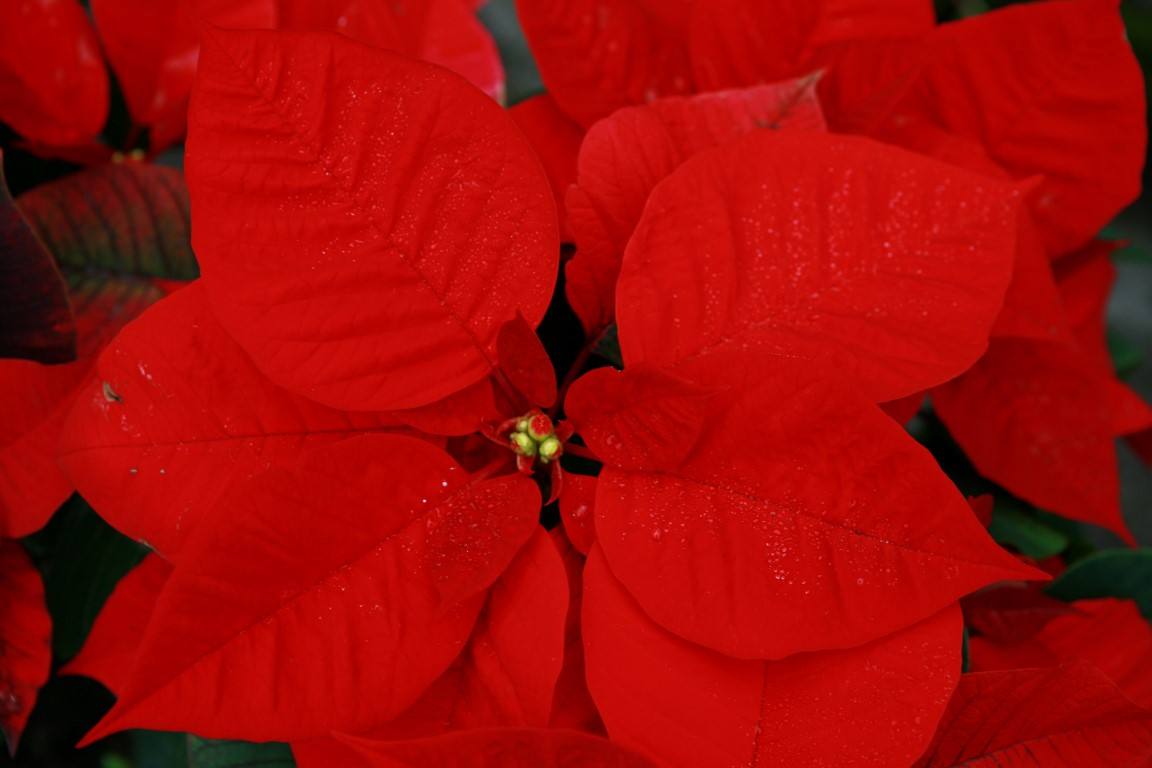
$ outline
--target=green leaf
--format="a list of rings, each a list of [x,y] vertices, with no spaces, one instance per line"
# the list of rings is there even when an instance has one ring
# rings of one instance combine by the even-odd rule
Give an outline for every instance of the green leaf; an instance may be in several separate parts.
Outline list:
[[[188,198],[182,175],[177,170],[150,164],[128,162],[94,167],[29,190],[16,199],[20,209],[56,259],[67,282],[75,314],[81,326],[81,355],[95,351],[125,322],[165,294],[160,280],[190,280],[198,276],[198,266],[191,250]]]
[[[56,659],[61,662],[67,661],[79,651],[104,603],[120,579],[147,554],[147,548],[122,535],[102,520],[81,497],[75,495],[59,509],[46,528],[27,540],[29,549],[37,560],[44,578],[47,605],[53,621],[53,648]]]
[[[276,743],[267,743],[259,744],[237,741],[207,740],[189,734],[187,743],[189,768],[293,768],[295,764],[289,745]]]
[[[989,531],[996,541],[1010,546],[1022,554],[1037,559],[1044,559],[1064,552],[1069,544],[1069,537],[1038,519],[1011,499],[997,498]]]
[[[187,736],[181,733],[141,730],[130,731],[132,739],[132,749],[134,760],[132,764],[134,768],[188,768],[188,755]]]
[[[1111,549],[1093,554],[1073,564],[1050,585],[1047,591],[1053,596],[1066,601],[1107,597],[1127,598],[1135,600],[1146,618],[1152,619],[1152,548],[1137,549]]]
[[[1123,335],[1113,329],[1108,329],[1107,341],[1115,372],[1118,377],[1124,379],[1139,369],[1143,362],[1145,355],[1143,350]]]
[[[622,355],[618,338],[617,326],[613,324],[607,327],[597,340],[593,349],[594,353],[599,356],[610,362],[614,367],[619,368],[623,367]]]
[[[51,255],[10,196],[3,172],[3,157],[0,153],[0,291],[0,357],[26,359],[48,364],[68,362],[76,358],[76,333],[65,283]]]

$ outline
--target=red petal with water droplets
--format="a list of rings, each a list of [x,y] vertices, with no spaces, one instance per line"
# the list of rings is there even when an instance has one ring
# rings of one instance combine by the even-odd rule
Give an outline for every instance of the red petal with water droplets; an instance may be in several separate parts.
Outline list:
[[[494,368],[496,336],[501,325],[520,311],[531,325],[540,321],[551,295],[559,249],[551,190],[526,140],[500,108],[451,73],[333,36],[251,32],[214,33],[206,40],[190,122],[187,168],[197,225],[194,239],[206,286],[221,322],[274,382],[329,405],[360,410],[409,409],[437,401],[482,379]]]
[[[800,366],[758,365],[746,358],[718,365],[709,384],[729,383],[698,441],[682,463],[656,471],[640,471],[608,463],[599,476],[595,507],[597,540],[613,570],[654,620],[689,640],[740,658],[781,658],[798,652],[858,646],[929,617],[976,588],[1007,578],[1045,578],[995,545],[932,457],[876,407],[865,402],[847,385],[822,384]]]
[[[566,295],[591,336],[609,324],[614,317],[615,286],[625,248],[641,216],[652,189],[687,159],[699,152],[756,131],[783,128],[823,131],[825,127],[815,90],[815,76],[742,90],[703,94],[689,98],[662,99],[645,106],[622,109],[591,127],[580,149],[577,184],[567,195],[567,212],[577,246],[576,254],[566,267]]]
[[[1052,266],[1038,227],[1029,213],[1023,212],[1018,218],[1017,247],[1012,279],[1006,293],[1003,307],[992,331],[993,335],[1023,338],[1064,339],[1068,337],[1068,326],[1052,271]],[[888,141],[968,170],[999,180],[1007,180],[1011,178],[987,153],[977,141],[945,131],[930,122],[913,120],[890,127],[883,133]],[[1019,184],[1021,191],[1025,196],[1035,194],[1039,179],[1035,178]]]
[[[133,674],[115,708],[86,739],[129,727],[192,731],[207,737],[257,741],[315,737],[335,728],[363,729],[392,718],[411,705],[463,648],[483,603],[483,590],[497,578],[536,527],[540,498],[533,483],[516,475],[487,480],[471,478],[440,450],[414,438],[375,434],[319,449],[292,471],[273,470],[234,490],[219,501],[218,526],[200,529],[164,591],[141,644]]]
[[[97,680],[115,694],[121,693],[129,679],[139,650],[139,646],[162,590],[172,572],[172,565],[157,555],[149,555],[120,581],[103,606],[79,654],[58,671],[62,675],[83,675]]]
[[[70,479],[100,514],[123,533],[146,542],[169,559],[181,560],[185,541],[231,487],[274,466],[292,465],[308,449],[358,435],[398,428],[395,420],[385,415],[337,412],[277,387],[264,377],[211,313],[202,287],[198,282],[162,300],[122,331],[99,358],[96,376],[77,400],[61,438],[60,461]]]
[[[363,764],[369,768],[424,768],[428,766],[450,766],[454,768],[572,768],[579,766],[602,768],[655,768],[651,763],[635,754],[598,736],[567,730],[503,728],[470,730],[428,739],[388,743],[355,738],[347,740],[369,759]]]
[[[937,412],[951,434],[981,474],[1038,507],[1069,517],[1109,528],[1122,536],[1129,537],[1119,507],[1117,463],[1107,385],[1071,344],[996,338],[983,358],[964,375],[934,390],[932,396]]]
[[[973,672],[1011,668],[1002,665],[1001,653],[1012,653],[1018,643],[1026,651],[1037,646],[1043,654],[1026,666],[1035,666],[1046,657],[1056,662],[1069,663],[1080,661],[1088,662],[1111,678],[1130,699],[1141,707],[1152,708],[1152,671],[1147,662],[1152,656],[1152,629],[1134,601],[1114,599],[1078,600],[1060,613],[1052,613],[1042,627],[1030,635],[1001,633],[993,639],[972,638],[970,657]],[[1017,624],[1026,624],[1029,618],[1025,616],[1014,616]]]
[[[692,86],[686,36],[688,2],[658,3],[647,0],[522,0],[517,5],[518,16],[547,90],[566,113],[586,127],[622,107],[647,102],[659,97],[687,94]]]
[[[1128,44],[1116,2],[1109,0],[1075,0],[1020,5],[941,26],[925,40],[925,62],[917,83],[895,114],[898,120],[926,120],[982,143],[994,160],[1019,179],[1041,174],[1045,177],[1032,207],[1051,253],[1060,254],[1083,245],[1139,194],[1146,139],[1144,91],[1140,68]]]
[[[947,768],[962,766],[969,768],[1022,768],[1041,765],[1047,768],[1141,768],[1152,755],[1152,716],[1129,701],[1103,674],[1086,664],[1059,668],[976,673],[963,676],[932,746],[916,764],[917,768]]]
[[[0,4],[0,120],[28,139],[50,145],[80,144],[100,133],[108,113],[109,85],[99,43],[81,4],[73,0],[29,0]]]
[[[51,621],[45,606],[44,589],[40,575],[20,545],[12,541],[1,541],[0,546],[0,731],[6,740],[10,752],[14,753],[37,697],[40,688],[48,679],[51,663]]]
[[[573,547],[582,554],[587,554],[595,539],[594,518],[593,514],[597,477],[566,473],[564,483],[564,487],[559,499],[560,510],[565,534]]]
[[[598,550],[594,549],[585,570],[585,601],[583,615],[589,684],[613,741],[644,754],[668,768],[727,768],[734,765],[772,765],[784,759],[789,767],[836,765],[884,767],[909,763],[928,742],[959,675],[961,636],[960,611],[954,606],[913,627],[870,644],[842,651],[800,655],[777,662],[736,660],[686,642],[653,623],[613,577]]]
[[[877,402],[899,398],[954,377],[981,356],[1009,280],[1015,248],[1016,192],[1000,184],[926,158],[862,139],[801,132],[759,133],[692,158],[656,187],[626,252],[617,292],[619,335],[625,362],[669,364],[730,349],[796,358],[833,379],[851,381]]]

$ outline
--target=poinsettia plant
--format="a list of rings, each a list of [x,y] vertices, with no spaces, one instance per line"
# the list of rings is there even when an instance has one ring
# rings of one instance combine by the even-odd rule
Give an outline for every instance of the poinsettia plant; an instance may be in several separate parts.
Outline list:
[[[131,3],[103,0],[91,9],[102,34],[132,119],[157,150],[186,133],[180,170],[122,157],[0,199],[4,309],[0,465],[0,725],[12,751],[44,722],[41,739],[149,760],[161,733],[177,733],[188,765],[409,766],[1146,766],[1152,758],[1151,561],[1121,517],[1116,438],[1148,448],[1152,409],[1117,376],[1104,325],[1116,245],[1098,234],[1139,192],[1146,136],[1142,78],[1114,1],[1052,0],[939,24],[930,2],[522,0],[517,9],[547,92],[505,109],[500,64],[470,1],[185,4],[179,42],[145,34]],[[0,103],[18,149],[75,138],[35,130],[72,113],[14,45],[0,57],[0,85],[45,108],[35,124],[25,103]],[[113,697],[52,731],[50,697],[94,679]],[[83,9],[59,0],[25,4],[20,14],[61,13],[87,30]]]

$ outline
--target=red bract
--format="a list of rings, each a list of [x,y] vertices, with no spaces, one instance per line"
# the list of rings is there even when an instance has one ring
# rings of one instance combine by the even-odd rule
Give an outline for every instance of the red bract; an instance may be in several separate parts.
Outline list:
[[[504,75],[495,44],[475,14],[475,6],[484,5],[462,0],[418,0],[414,2],[375,2],[368,0],[273,0],[279,15],[279,28],[307,31],[333,31],[370,45],[443,66],[463,76],[498,102],[504,100]]]
[[[400,425],[388,415],[335,411],[278,388],[262,376],[210,313],[202,286],[197,283],[171,296],[128,326],[98,360],[95,377],[77,400],[60,448],[61,463],[74,484],[105,518],[134,538],[144,541],[168,558],[180,561],[185,542],[230,487],[274,466],[295,463],[301,452],[357,435],[398,430]]]
[[[103,127],[108,110],[109,85],[96,36],[80,3],[75,0],[31,0],[27,2],[5,2],[0,9],[0,119],[30,141],[53,145],[79,144],[92,141]]]
[[[977,768],[1041,766],[1089,768],[1141,767],[1152,755],[1152,716],[1129,701],[1106,677],[1086,664],[1058,668],[965,674],[948,707],[938,735],[923,757],[916,764],[917,768],[945,768],[953,766],[971,766]]]
[[[202,28],[208,24],[229,28],[267,28],[275,25],[275,11],[270,0],[176,0],[160,3],[143,0],[93,0],[92,11],[108,60],[117,77],[134,124],[150,130],[150,145],[153,150],[162,149],[180,138],[184,132],[187,104],[195,74]]]
[[[0,541],[0,729],[10,752],[14,753],[37,698],[39,689],[48,678],[51,661],[51,621],[44,605],[44,590],[40,575],[19,544],[12,541]]]
[[[1011,190],[993,182],[865,140],[798,132],[759,133],[693,158],[655,188],[626,253],[617,290],[617,312],[624,363],[676,364],[713,355],[766,355],[805,360],[809,368],[834,379],[849,379],[876,402],[898,398],[957,375],[981,355],[1009,279],[1015,239],[1016,198]]]
[[[21,195],[17,202],[33,229],[51,250],[70,285],[68,298],[77,334],[77,361],[53,367],[22,360],[0,360],[0,536],[24,536],[40,528],[74,488],[58,466],[57,450],[65,420],[79,392],[90,382],[95,359],[106,342],[126,323],[167,292],[174,283],[162,278],[186,278],[195,273],[195,264],[188,247],[187,199],[179,175],[171,169],[134,164],[101,166],[37,188]]]
[[[692,155],[758,130],[796,129],[822,131],[825,125],[815,94],[815,77],[740,91],[729,91],[686,98],[660,99],[646,106],[621,109],[592,127],[580,148],[576,182],[567,195],[566,211],[577,249],[566,269],[566,296],[591,337],[599,334],[615,317],[615,286],[626,247],[653,188]]]
[[[212,35],[201,60],[201,86],[193,106],[187,165],[198,224],[193,238],[208,293],[220,320],[268,377],[289,389],[336,407],[382,410],[423,406],[473,385],[494,370],[498,328],[519,311],[534,326],[546,308],[556,267],[558,244],[551,192],[523,137],[494,104],[454,76],[377,50],[325,37],[256,34]]]
[[[210,736],[283,740],[319,735],[331,729],[368,727],[402,713],[448,666],[467,640],[483,602],[483,592],[499,575],[534,528],[540,498],[531,483],[516,475],[492,479],[468,475],[438,448],[414,438],[386,435],[355,438],[315,452],[292,472],[274,469],[240,486],[219,501],[218,525],[199,530],[181,567],[172,574],[145,632],[130,681],[122,689],[116,707],[95,734],[129,726],[187,729]],[[298,662],[325,658],[325,665]]]
[[[160,556],[150,555],[120,580],[105,603],[80,653],[60,670],[60,674],[83,675],[97,680],[114,693],[120,693],[130,678],[140,647],[140,642],[160,595],[172,572],[172,566]]]
[[[590,688],[613,740],[653,758],[661,765],[706,768],[736,765],[768,765],[783,761],[792,766],[819,766],[840,758],[856,766],[905,765],[925,748],[959,674],[959,611],[954,606],[917,625],[879,641],[850,650],[799,655],[777,662],[734,659],[685,641],[654,624],[611,573],[602,555],[594,549],[585,572],[584,630]]]
[[[157,551],[118,587],[71,671],[103,679],[119,700],[88,740],[122,728],[185,730],[210,738],[289,741],[301,768],[442,765],[876,766],[949,765],[1087,745],[1115,763],[1140,758],[1149,717],[1083,669],[962,675],[962,597],[970,617],[972,664],[1093,658],[1143,701],[1148,681],[1136,664],[1083,642],[1106,626],[1126,648],[1148,639],[1133,611],[1061,609],[1025,582],[1046,578],[989,538],[992,498],[966,502],[930,453],[901,428],[927,397],[983,475],[1033,503],[1119,528],[1111,439],[1148,426],[1142,404],[1115,381],[1103,341],[1102,306],[1111,277],[1096,250],[1052,261],[1127,193],[1132,135],[1102,169],[1030,154],[1003,111],[1006,95],[1050,70],[1031,47],[1001,82],[968,71],[1017,16],[933,28],[929,3],[561,0],[521,4],[550,94],[513,117],[462,77],[365,42],[436,60],[485,81],[471,2],[407,4],[282,1],[276,22],[294,31],[211,31],[205,40],[191,110],[187,163],[202,276],[119,330],[71,410],[58,458],[70,479],[108,522]],[[1132,89],[1126,50],[1104,41],[1115,20],[1109,5],[1070,0],[1034,13],[1045,41],[1080,23],[1106,65],[1099,115],[1130,117],[1115,101]],[[1074,74],[1051,90],[1054,105],[1021,97],[1038,140],[1068,151],[1084,139],[1080,126],[1045,117],[1081,107],[1094,75]],[[587,335],[582,350],[553,342],[571,318],[554,292],[560,249],[555,199],[570,180],[564,206],[576,249],[567,269],[567,297]],[[1098,193],[1080,221],[1061,214],[1086,188]],[[821,93],[833,123],[872,137],[826,133]],[[596,354],[621,364],[624,370],[587,368]],[[576,359],[558,382],[551,355]],[[996,716],[1003,702],[1029,710],[1018,718]]]
[[[971,667],[975,671],[983,671],[1054,665],[1062,663],[1087,662],[1106,674],[1134,703],[1146,708],[1152,707],[1152,671],[1146,663],[1152,654],[1152,629],[1133,602],[1124,599],[1077,600],[1062,613],[1053,615],[1038,630],[1018,632],[1013,636],[988,639],[974,636],[970,642]]]
[[[781,364],[759,367],[740,378],[717,376],[731,391],[715,399],[703,425],[682,431],[687,456],[666,465],[617,463],[612,442],[642,458],[652,432],[621,428],[600,439],[601,430],[585,430],[580,388],[569,401],[576,424],[607,464],[599,477],[595,505],[597,538],[613,571],[653,619],[683,637],[740,658],[781,658],[797,652],[857,646],[934,614],[977,587],[1005,578],[1037,578],[989,540],[960,496],[922,450],[876,408],[844,391]],[[608,421],[625,427],[649,406],[641,399],[628,411],[612,413]],[[665,407],[653,420],[673,425]]]

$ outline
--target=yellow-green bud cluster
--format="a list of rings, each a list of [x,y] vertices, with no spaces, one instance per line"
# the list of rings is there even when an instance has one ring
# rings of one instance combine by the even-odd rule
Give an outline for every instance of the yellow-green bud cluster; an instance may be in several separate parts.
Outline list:
[[[539,412],[533,412],[518,420],[509,438],[512,448],[518,455],[537,458],[545,464],[558,458],[562,453],[563,443],[556,437],[554,426],[548,416]]]

